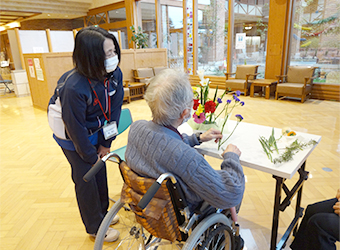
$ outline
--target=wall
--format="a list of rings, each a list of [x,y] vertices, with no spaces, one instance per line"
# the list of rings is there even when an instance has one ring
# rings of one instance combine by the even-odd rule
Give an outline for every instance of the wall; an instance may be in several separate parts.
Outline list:
[[[22,21],[20,30],[44,30],[48,29],[53,30],[72,30],[73,28],[73,21],[68,19],[34,19],[32,20]]]

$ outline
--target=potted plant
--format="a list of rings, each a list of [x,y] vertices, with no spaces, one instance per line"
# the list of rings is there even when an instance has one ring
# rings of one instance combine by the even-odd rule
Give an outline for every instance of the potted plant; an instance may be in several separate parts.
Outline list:
[[[144,48],[148,47],[148,34],[143,32],[140,26],[139,25],[137,31],[134,26],[131,26],[130,28],[133,34],[130,41],[133,41],[136,45],[136,47],[137,49]]]

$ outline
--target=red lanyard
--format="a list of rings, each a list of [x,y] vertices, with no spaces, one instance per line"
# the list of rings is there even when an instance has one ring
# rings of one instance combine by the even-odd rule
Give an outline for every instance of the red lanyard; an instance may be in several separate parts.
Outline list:
[[[104,82],[105,88],[105,97],[107,98],[106,101],[106,107],[108,106],[109,116],[109,118],[108,119],[106,114],[107,113],[105,113],[102,105],[95,90],[92,85],[90,79],[88,79],[88,80],[93,91],[99,104],[104,116],[108,123],[109,121],[110,123],[111,115],[111,98],[110,98],[108,93],[109,91],[109,83],[107,79],[106,78]],[[108,98],[108,101],[107,100]],[[108,102],[108,105],[107,104]]]

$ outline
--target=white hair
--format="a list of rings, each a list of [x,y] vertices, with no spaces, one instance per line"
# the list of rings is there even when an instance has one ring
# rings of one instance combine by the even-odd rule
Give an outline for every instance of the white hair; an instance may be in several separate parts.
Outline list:
[[[182,72],[177,71],[173,69],[165,69],[152,78],[144,96],[151,110],[153,119],[154,122],[161,125],[172,125],[174,121],[180,118],[183,111],[187,108],[191,108],[190,106],[192,102],[193,96],[193,92],[189,80],[188,75]]]

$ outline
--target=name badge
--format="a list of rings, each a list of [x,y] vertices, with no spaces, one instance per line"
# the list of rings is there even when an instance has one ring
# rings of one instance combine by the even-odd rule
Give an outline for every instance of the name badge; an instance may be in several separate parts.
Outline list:
[[[103,126],[103,132],[105,140],[107,140],[118,134],[117,126],[116,121],[111,121],[113,122],[107,123]]]

